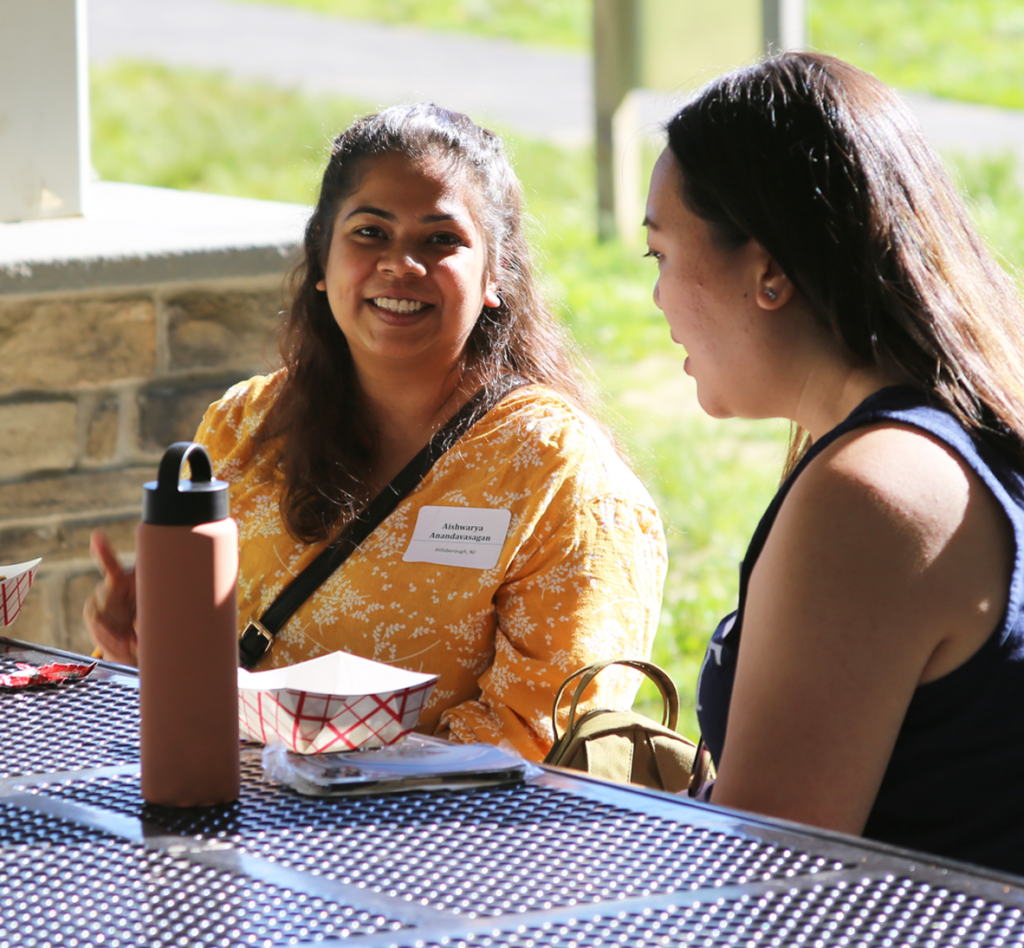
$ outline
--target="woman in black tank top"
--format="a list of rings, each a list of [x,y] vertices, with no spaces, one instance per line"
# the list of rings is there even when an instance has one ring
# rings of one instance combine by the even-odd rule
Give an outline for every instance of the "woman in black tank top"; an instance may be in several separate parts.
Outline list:
[[[718,767],[713,802],[908,845],[1024,874],[1024,819],[1016,802],[1024,792],[1024,724],[1013,710],[1024,689],[1023,551],[1024,389],[1024,309],[1013,283],[985,249],[941,163],[895,92],[849,64],[820,54],[785,54],[714,81],[667,124],[669,144],[653,171],[645,225],[659,272],[654,295],[686,357],[701,405],[713,417],[782,417],[795,424],[785,482],[756,533],[742,571],[739,610],[715,632],[698,686],[699,715]],[[975,806],[950,794],[950,755],[963,767],[964,735],[972,735],[969,771],[995,778]]]

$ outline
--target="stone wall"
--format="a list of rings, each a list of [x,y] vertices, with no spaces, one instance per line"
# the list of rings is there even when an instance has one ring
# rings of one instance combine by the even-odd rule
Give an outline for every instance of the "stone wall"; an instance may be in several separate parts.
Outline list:
[[[83,601],[100,577],[89,558],[89,535],[95,527],[105,528],[127,564],[134,560],[134,531],[139,519],[142,483],[155,477],[156,464],[169,442],[191,439],[207,406],[236,381],[273,368],[278,362],[274,335],[282,305],[279,276],[85,293],[28,297],[0,296],[0,564],[44,557],[33,588],[18,619],[2,634],[82,653],[92,649],[81,620]]]

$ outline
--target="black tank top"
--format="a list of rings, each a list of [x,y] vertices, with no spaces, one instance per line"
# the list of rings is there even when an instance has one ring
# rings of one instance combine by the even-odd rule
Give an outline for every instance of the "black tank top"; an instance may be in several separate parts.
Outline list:
[[[932,434],[965,460],[992,492],[1012,525],[1016,550],[1006,612],[990,638],[969,660],[942,678],[916,688],[864,832],[866,837],[1024,875],[1024,572],[1024,478],[1012,461],[995,447],[971,438],[950,414],[930,406],[926,395],[910,387],[895,387],[876,392],[857,407],[846,420],[814,444],[778,492],[757,527],[740,569],[739,609],[721,622],[711,638],[697,684],[697,711],[704,738],[717,764],[724,744],[748,580],[785,496],[808,463],[837,438],[855,428],[884,421],[911,425]]]

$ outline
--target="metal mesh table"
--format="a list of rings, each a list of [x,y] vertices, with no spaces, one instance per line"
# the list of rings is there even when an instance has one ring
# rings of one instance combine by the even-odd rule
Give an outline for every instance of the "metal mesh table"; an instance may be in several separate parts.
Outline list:
[[[137,680],[129,670],[107,665],[82,682],[52,690],[0,695],[0,946],[263,946],[333,944],[356,946],[495,946],[581,948],[592,946],[898,946],[996,948],[1024,944],[1024,879],[990,873],[840,836],[741,815],[668,795],[620,787],[556,771],[511,787],[388,794],[326,800],[301,796],[263,781],[259,751],[243,751],[243,789],[236,805],[177,811],[145,805],[139,792]],[[53,656],[0,638],[0,671],[20,660],[40,663]]]

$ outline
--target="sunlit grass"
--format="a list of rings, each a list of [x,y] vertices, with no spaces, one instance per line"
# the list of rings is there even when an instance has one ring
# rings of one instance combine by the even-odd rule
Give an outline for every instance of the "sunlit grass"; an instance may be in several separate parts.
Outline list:
[[[1020,187],[1019,163],[1011,153],[977,158],[953,156],[954,168],[967,193],[978,226],[1004,264],[1016,274],[1019,284],[1024,270],[1024,191]]]
[[[237,81],[216,74],[142,63],[123,62],[91,69],[92,159],[101,179],[301,203],[314,202],[330,138],[366,109],[358,104],[334,97],[302,96],[263,84]]]
[[[871,72],[897,88],[927,92],[952,99],[1019,108],[1024,107],[1024,5],[1018,0],[809,0],[811,42],[816,48],[835,54]]]
[[[694,383],[682,371],[684,352],[670,343],[665,329],[661,340],[643,359],[612,363],[598,358],[597,365],[606,392],[607,418],[619,434],[635,468],[655,498],[665,524],[670,564],[653,660],[671,673],[681,692],[681,731],[696,734],[693,688],[709,635],[721,618],[735,608],[738,589],[738,568],[751,534],[778,485],[788,428],[776,422],[718,421],[703,414],[696,402]],[[641,709],[656,717],[655,692],[648,688]]]

